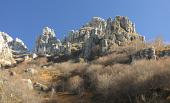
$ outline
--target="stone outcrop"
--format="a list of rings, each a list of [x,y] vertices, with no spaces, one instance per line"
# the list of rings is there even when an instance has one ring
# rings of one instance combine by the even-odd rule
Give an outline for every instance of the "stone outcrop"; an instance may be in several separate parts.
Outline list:
[[[8,34],[4,32],[0,32],[0,33],[2,36],[4,40],[8,45],[11,50],[12,48],[12,52],[15,53],[20,54],[27,53],[28,52],[28,48],[27,47],[22,40],[18,38],[14,39]]]
[[[13,65],[11,64],[15,63],[15,57],[18,57],[16,56],[21,55],[25,53],[28,53],[28,50],[26,46],[23,42],[22,40],[18,39],[19,38],[14,39],[6,33],[4,32],[0,32],[0,52],[1,60],[2,64],[1,62],[0,64],[5,65]]]
[[[36,48],[35,52],[40,55],[46,55],[44,56],[56,54],[59,52],[60,52],[61,43],[60,40],[56,39],[56,35],[53,29],[48,28],[50,27],[45,27],[43,30],[43,32],[38,38],[36,42]]]
[[[149,59],[150,60],[151,59],[156,60],[157,58],[157,56],[156,51],[154,47],[150,47],[152,48],[147,48],[139,51],[134,54],[133,53],[130,57],[132,62],[137,60],[144,59]]]
[[[140,39],[144,39],[144,37],[139,35],[136,31],[135,26],[135,24],[130,21],[128,17],[120,16],[116,16],[114,20],[113,20],[110,18],[109,18],[106,20],[103,19],[99,17],[93,17],[91,21],[78,30],[72,30],[69,34],[67,38],[68,41],[73,42],[83,42],[90,36],[96,33],[97,33],[97,35],[101,37],[106,36],[103,38],[112,39],[114,43],[115,42],[119,42],[117,41],[123,42],[135,40]]]
[[[155,49],[155,47],[149,47],[151,48],[146,48],[138,51],[128,57],[131,59],[131,62],[135,62],[134,61],[143,59],[150,60],[156,60],[163,57],[169,57],[170,55],[170,49],[168,47],[164,47],[164,49],[160,50],[159,49]]]
[[[61,55],[71,55],[71,51],[72,45],[71,43],[67,41],[68,42],[63,43],[58,39],[56,37],[54,30],[49,28],[50,27],[45,27],[43,30],[43,31],[42,35],[39,36],[36,42],[36,47],[35,52],[36,50],[36,54],[44,56],[48,56]]]
[[[82,49],[83,51],[83,57],[87,59],[93,56],[97,55],[101,55],[105,54],[111,45],[115,44],[119,46],[125,45],[130,42],[137,40],[144,41],[145,38],[144,37],[139,35],[136,31],[135,25],[134,23],[130,21],[128,17],[118,16],[116,16],[112,21],[111,17],[106,20],[103,19],[99,17],[93,17],[91,21],[78,30],[72,30],[69,34],[67,38],[64,40],[67,42],[73,43],[77,43],[79,44],[83,43]]]
[[[0,64],[1,66],[10,65],[15,62],[13,58],[12,51],[9,47],[7,43],[4,39],[3,35],[0,33],[0,59],[1,57]]]
[[[21,39],[17,38],[16,39],[9,43],[10,48],[12,49],[14,53],[19,54],[23,54],[28,53],[28,48],[27,47]]]
[[[82,57],[86,59],[91,59],[97,56],[103,55],[106,54],[109,49],[109,47],[113,45],[122,46],[128,44],[129,42],[136,41],[144,41],[145,38],[137,33],[136,30],[135,25],[128,17],[120,16],[116,16],[112,21],[112,18],[107,18],[109,19],[105,20],[99,17],[93,17],[88,23],[84,25],[78,30],[73,30],[69,32],[67,37],[61,42],[60,41],[56,39],[56,36],[54,30],[48,27],[44,27],[42,35],[39,36],[36,42],[36,50],[35,50],[38,55],[42,55],[46,56],[50,55],[71,55],[77,51],[76,53],[80,54],[79,57]]]
[[[164,51],[160,51],[158,55],[160,57],[166,57],[170,56],[170,50],[162,50]]]

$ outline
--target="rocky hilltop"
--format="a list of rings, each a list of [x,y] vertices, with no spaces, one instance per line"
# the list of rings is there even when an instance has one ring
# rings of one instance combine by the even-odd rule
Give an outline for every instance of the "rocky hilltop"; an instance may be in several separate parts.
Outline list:
[[[56,38],[54,30],[47,27],[44,28],[42,33],[37,40],[36,45],[36,53],[40,55],[71,55],[76,53],[79,57],[82,57],[88,60],[88,59],[92,59],[93,57],[105,54],[109,50],[112,45],[118,46],[122,46],[127,44],[133,41],[144,41],[145,39],[143,36],[139,35],[136,31],[135,24],[127,17],[120,16],[116,16],[112,21],[112,18],[107,18],[109,19],[105,20],[99,17],[93,17],[91,21],[84,25],[78,30],[73,30],[69,32],[67,37],[61,42],[57,39]]]
[[[48,27],[43,28],[42,32],[38,37],[36,41],[35,49],[32,54],[30,54],[28,49],[24,42],[18,38],[14,39],[6,33],[2,32],[0,32],[1,39],[1,48],[2,57],[2,61],[6,62],[2,64],[12,64],[16,62],[21,62],[30,58],[35,58],[38,56],[45,56],[49,57],[53,60],[57,60],[61,61],[65,59],[69,60],[74,58],[78,59],[82,58],[87,61],[96,59],[96,58],[109,54],[114,49],[112,48],[120,47],[124,47],[137,42],[144,43],[141,45],[145,45],[144,40],[145,42],[145,37],[139,34],[136,29],[135,27],[135,23],[132,22],[128,17],[124,16],[116,16],[114,19],[110,18],[106,19],[106,20],[99,17],[93,17],[89,22],[85,24],[77,30],[71,30],[68,34],[63,40],[59,40],[56,35],[55,30]],[[129,55],[129,61],[134,61],[140,59],[156,59],[159,57],[170,55],[169,50],[163,50],[159,51],[154,47],[145,46],[145,48],[130,54]]]

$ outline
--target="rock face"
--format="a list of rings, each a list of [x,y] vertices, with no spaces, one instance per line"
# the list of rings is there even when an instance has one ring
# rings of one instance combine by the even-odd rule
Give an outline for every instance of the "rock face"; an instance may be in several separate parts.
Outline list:
[[[81,43],[85,44],[82,47],[83,53],[83,57],[87,59],[96,55],[101,55],[105,54],[111,45],[115,44],[119,46],[125,45],[127,43],[137,40],[144,41],[145,38],[137,33],[135,28],[135,24],[130,21],[128,17],[118,16],[116,16],[113,21],[110,17],[106,20],[103,19],[99,17],[93,17],[91,21],[78,30],[72,30],[69,34],[67,38],[65,40],[66,42],[82,44]]]
[[[2,34],[0,34],[0,59],[1,57],[0,64],[1,66],[10,65],[15,62],[12,55],[12,52],[8,45],[4,39]]]
[[[161,51],[158,55],[160,57],[165,57],[170,56],[170,50],[165,50]]]
[[[12,48],[12,52],[15,53],[20,54],[27,53],[28,52],[28,48],[27,47],[22,40],[18,38],[14,39],[6,33],[2,32],[0,32],[0,33],[3,37],[5,41],[8,45],[11,50]]]
[[[28,52],[28,48],[27,47],[21,39],[17,38],[16,39],[9,43],[9,45],[13,51],[14,52],[18,54],[23,54]]]
[[[50,27],[45,27],[43,30],[43,31],[42,35],[39,36],[36,42],[36,50],[35,50],[37,54],[42,55],[46,55],[44,56],[48,55],[52,55],[58,53],[60,49],[61,44],[60,40],[57,40],[56,37],[54,30],[49,28]]]
[[[141,50],[130,56],[131,58],[131,60],[132,62],[136,60],[143,59],[151,59],[156,60],[157,57],[155,48],[153,47],[149,48],[148,48]]]
[[[27,47],[26,46],[23,42],[23,41],[17,38],[15,40],[10,36],[6,33],[4,32],[0,32],[0,52],[1,60],[0,64],[3,65],[10,65],[14,63],[15,63],[14,55],[19,55],[25,53],[29,52],[28,51]]]
[[[162,57],[169,57],[170,55],[170,49],[168,48],[167,47],[162,50],[156,49],[154,48],[156,47],[149,47],[151,48],[146,48],[138,51],[135,53],[131,55],[130,56],[131,61],[133,62],[137,60],[145,59],[148,60],[153,59],[151,60],[156,60]]]

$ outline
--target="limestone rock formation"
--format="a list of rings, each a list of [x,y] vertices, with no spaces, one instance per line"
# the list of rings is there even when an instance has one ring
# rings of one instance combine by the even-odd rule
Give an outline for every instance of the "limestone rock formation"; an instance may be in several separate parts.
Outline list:
[[[23,41],[18,38],[14,39],[8,34],[4,32],[0,32],[0,43],[1,41],[0,45],[1,43],[0,48],[1,48],[0,51],[1,61],[5,63],[0,63],[0,64],[5,65],[10,65],[16,62],[15,61],[15,60],[18,55],[21,55],[25,53],[28,53],[28,50],[26,46],[23,42]]]
[[[91,21],[84,26],[87,27],[91,27],[101,29],[99,30],[103,31],[107,28],[106,27],[107,24],[105,20],[99,17],[93,17]]]
[[[136,31],[135,25],[128,17],[120,16],[116,16],[112,21],[112,18],[107,18],[109,19],[105,20],[99,17],[93,17],[91,21],[85,25],[83,26],[78,30],[72,30],[69,34],[67,38],[65,40],[66,42],[82,44],[83,43],[82,49],[84,58],[89,58],[92,56],[105,54],[111,45],[115,44],[119,46],[121,46],[133,41],[137,40],[144,41],[145,38],[144,37],[139,35]]]
[[[0,59],[1,57],[0,64],[1,66],[10,65],[15,62],[13,58],[12,51],[9,47],[6,41],[6,40],[10,38],[5,38],[4,40],[4,35],[3,37],[2,33],[0,33]]]
[[[119,45],[126,42],[130,42],[134,40],[142,40],[143,42],[144,38],[144,37],[139,35],[136,31],[135,24],[131,21],[130,20],[128,17],[120,16],[116,16],[114,20],[113,21],[110,17],[107,21],[108,24],[106,28],[106,36],[105,36],[106,38],[111,40],[110,42],[112,43],[113,42]]]
[[[4,40],[8,45],[11,50],[12,48],[13,53],[22,54],[28,52],[28,48],[27,47],[22,40],[18,38],[14,39],[8,34],[4,32],[0,32],[0,33],[4,39]]]
[[[69,32],[67,37],[61,42],[60,41],[56,39],[56,36],[54,30],[48,27],[44,27],[42,35],[39,36],[36,42],[36,50],[35,50],[38,55],[42,55],[46,56],[51,55],[61,55],[59,54],[67,55],[71,55],[76,53],[81,55],[78,56],[87,59],[106,54],[109,49],[109,47],[113,45],[122,46],[127,44],[133,41],[144,41],[144,37],[139,35],[136,31],[135,24],[127,17],[121,16],[117,16],[113,19],[109,18],[105,20],[99,17],[93,17],[89,22],[84,25],[78,30],[73,30]],[[79,52],[74,52],[77,51]]]
[[[43,30],[43,32],[38,38],[36,42],[36,50],[35,50],[37,54],[42,55],[46,55],[44,56],[51,55],[58,53],[60,49],[61,44],[60,40],[57,40],[56,37],[54,30],[48,27],[45,27]]]
[[[9,45],[13,51],[14,53],[19,54],[23,54],[28,52],[28,48],[27,47],[21,39],[17,38],[16,39],[9,43]]]

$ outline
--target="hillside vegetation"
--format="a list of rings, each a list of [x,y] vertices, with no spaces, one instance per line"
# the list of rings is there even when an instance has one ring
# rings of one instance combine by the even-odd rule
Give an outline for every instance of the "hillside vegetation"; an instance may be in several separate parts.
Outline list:
[[[168,46],[164,45],[161,40],[157,40],[152,43],[145,43],[129,44],[129,46],[123,46],[115,48],[110,49],[109,53],[101,57],[97,57],[91,61],[85,62],[82,58],[65,60],[61,62],[51,61],[49,63],[49,58],[43,57],[39,57],[33,60],[28,60],[20,63],[14,67],[6,69],[1,69],[0,76],[0,103],[170,103],[170,63],[170,57],[160,57],[155,60],[153,59],[142,59],[131,62],[129,56],[145,48],[152,47],[154,46],[156,49],[156,53],[164,50],[168,50]]]

